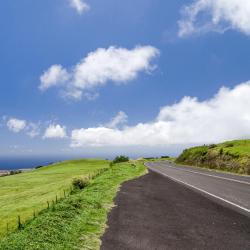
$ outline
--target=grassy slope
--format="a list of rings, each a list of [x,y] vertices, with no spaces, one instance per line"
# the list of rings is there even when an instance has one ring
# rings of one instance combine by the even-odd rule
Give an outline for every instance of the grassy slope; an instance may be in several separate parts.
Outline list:
[[[195,147],[183,151],[183,153],[177,158],[176,162],[179,163],[198,166],[203,167],[207,167],[213,169],[228,171],[241,174],[250,174],[250,140],[237,140],[235,141],[230,141],[215,145]]]
[[[84,176],[104,167],[108,167],[108,161],[100,160],[79,160],[75,161],[68,161],[41,168],[33,171],[17,175],[0,178],[0,238],[6,231],[8,222],[10,231],[11,231],[17,227],[17,216],[20,215],[23,222],[25,221],[33,216],[34,211],[37,212],[47,207],[47,201],[55,200],[55,196],[62,197],[64,188],[68,190],[68,193],[71,185],[72,178],[78,176]]]
[[[113,200],[122,182],[141,176],[146,173],[146,169],[142,163],[136,162],[134,166],[129,163],[117,164],[96,178],[82,191],[78,191],[56,204],[54,210],[51,208],[44,211],[36,218],[26,225],[24,229],[11,234],[0,242],[0,249],[6,250],[39,249],[99,249],[100,245],[100,236],[104,233],[107,215],[113,204]]]

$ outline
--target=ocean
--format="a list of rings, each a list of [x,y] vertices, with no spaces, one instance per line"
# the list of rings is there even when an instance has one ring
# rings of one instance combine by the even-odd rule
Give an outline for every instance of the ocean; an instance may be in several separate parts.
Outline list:
[[[8,170],[27,169],[34,168],[38,166],[43,166],[48,165],[51,163],[57,162],[63,160],[65,160],[58,157],[51,157],[45,158],[47,157],[39,158],[1,158],[0,156],[0,170]]]

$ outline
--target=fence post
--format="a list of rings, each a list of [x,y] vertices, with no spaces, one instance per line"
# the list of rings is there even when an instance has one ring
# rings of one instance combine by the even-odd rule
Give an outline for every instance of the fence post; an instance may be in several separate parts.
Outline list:
[[[20,215],[18,215],[18,229],[21,229],[22,228],[21,219]]]

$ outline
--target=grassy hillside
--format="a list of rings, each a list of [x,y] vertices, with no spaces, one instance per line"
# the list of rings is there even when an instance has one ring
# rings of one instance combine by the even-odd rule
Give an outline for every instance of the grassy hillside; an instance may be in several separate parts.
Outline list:
[[[55,204],[55,206],[45,210],[41,214],[24,226],[24,229],[12,233],[0,241],[0,250],[18,250],[51,249],[55,250],[64,249],[83,249],[96,250],[100,248],[100,238],[104,232],[108,213],[112,207],[114,198],[120,186],[123,182],[141,176],[147,172],[142,162],[134,162],[132,163],[126,163],[116,164],[100,175],[92,180],[87,187],[82,190],[75,190],[71,195]]]
[[[64,189],[68,194],[71,187],[72,177],[83,176],[91,174],[98,170],[109,166],[109,162],[102,160],[78,160],[76,161],[68,161],[55,164],[25,173],[4,177],[0,177],[0,239],[6,232],[8,223],[8,230],[13,231],[17,226],[17,217],[20,215],[22,223],[33,217],[34,212],[36,213],[47,207],[47,201],[55,200],[56,196],[59,198],[64,196]]]
[[[228,171],[241,174],[246,174],[250,175],[250,140],[237,140],[235,141],[230,141],[215,145],[216,144],[210,145],[206,145],[198,147],[194,147],[189,149],[184,150],[182,154],[176,159],[176,162],[189,165],[193,165],[203,167],[207,167],[211,169],[216,169],[221,170]]]

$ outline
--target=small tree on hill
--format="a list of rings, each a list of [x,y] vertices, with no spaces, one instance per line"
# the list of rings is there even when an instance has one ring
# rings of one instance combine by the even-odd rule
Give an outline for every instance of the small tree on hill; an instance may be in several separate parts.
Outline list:
[[[128,157],[121,155],[122,156],[117,156],[113,161],[113,163],[129,162],[127,161],[129,161],[129,157]]]

